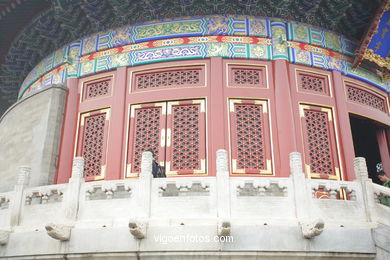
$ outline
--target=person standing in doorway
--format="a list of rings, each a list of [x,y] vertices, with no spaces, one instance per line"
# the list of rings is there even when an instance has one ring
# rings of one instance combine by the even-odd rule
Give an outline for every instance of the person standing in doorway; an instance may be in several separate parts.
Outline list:
[[[390,188],[390,178],[386,176],[385,172],[383,170],[379,172],[378,173],[378,178],[383,182],[383,186]],[[390,206],[390,196],[383,196],[379,198],[380,203],[387,206]]]

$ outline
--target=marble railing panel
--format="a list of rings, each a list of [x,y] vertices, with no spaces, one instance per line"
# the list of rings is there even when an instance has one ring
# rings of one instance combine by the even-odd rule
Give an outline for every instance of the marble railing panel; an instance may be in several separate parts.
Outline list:
[[[216,217],[216,183],[214,177],[190,177],[186,178],[165,178],[153,179],[151,193],[151,214],[152,218],[169,218]]]
[[[291,179],[283,178],[270,178],[232,177],[230,186],[231,206],[231,213],[232,217],[267,218],[295,218],[294,212],[293,189]]]

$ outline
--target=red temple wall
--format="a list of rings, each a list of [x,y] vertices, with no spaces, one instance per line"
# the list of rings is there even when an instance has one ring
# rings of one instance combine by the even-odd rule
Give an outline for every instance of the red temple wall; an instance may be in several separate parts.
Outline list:
[[[390,125],[388,94],[373,87],[335,72],[291,64],[283,60],[264,61],[212,58],[205,60],[193,60],[163,63],[124,68],[78,79],[68,79],[69,89],[65,113],[57,179],[58,183],[68,182],[71,172],[72,157],[77,156],[86,156],[86,180],[117,179],[136,176],[139,171],[139,157],[143,149],[152,148],[156,155],[156,160],[167,169],[167,174],[182,176],[205,175],[214,176],[216,171],[215,152],[219,149],[228,149],[230,157],[230,173],[235,176],[268,176],[289,177],[289,153],[296,150],[302,153],[305,165],[304,173],[313,178],[354,180],[352,163],[354,152],[349,120],[349,112],[369,118],[383,125]],[[378,133],[378,141],[385,170],[390,167],[388,157],[389,130]]]

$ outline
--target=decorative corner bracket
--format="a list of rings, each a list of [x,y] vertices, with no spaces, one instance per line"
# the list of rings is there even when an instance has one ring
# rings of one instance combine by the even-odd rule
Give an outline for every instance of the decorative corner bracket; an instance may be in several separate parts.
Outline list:
[[[57,240],[63,241],[67,241],[69,240],[71,235],[71,231],[72,227],[60,224],[48,223],[45,227],[46,230],[48,235],[53,238]]]

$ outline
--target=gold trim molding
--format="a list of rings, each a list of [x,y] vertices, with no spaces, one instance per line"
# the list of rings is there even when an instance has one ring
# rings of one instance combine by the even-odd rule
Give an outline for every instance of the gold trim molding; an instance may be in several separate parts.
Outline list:
[[[381,67],[383,67],[389,70],[390,70],[390,57],[388,57],[384,58],[377,54],[375,54],[373,50],[369,49],[367,49],[363,57],[365,59],[375,63],[376,64]]]

